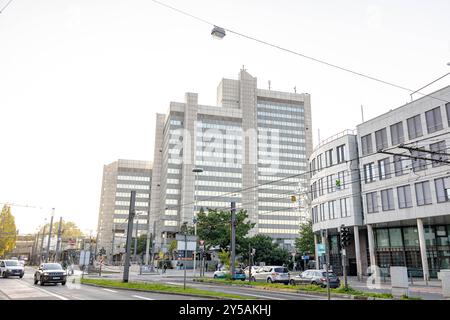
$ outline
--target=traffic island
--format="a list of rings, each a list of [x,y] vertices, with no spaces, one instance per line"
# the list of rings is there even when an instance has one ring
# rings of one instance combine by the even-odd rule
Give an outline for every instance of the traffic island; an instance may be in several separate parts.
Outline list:
[[[157,293],[178,295],[200,297],[204,298],[232,300],[252,300],[256,298],[242,296],[238,295],[192,288],[188,287],[184,288],[179,286],[174,286],[157,283],[133,282],[128,282],[126,283],[119,280],[95,279],[84,278],[80,280],[83,285],[87,285],[105,288],[111,288],[118,289],[135,291],[152,292]]]

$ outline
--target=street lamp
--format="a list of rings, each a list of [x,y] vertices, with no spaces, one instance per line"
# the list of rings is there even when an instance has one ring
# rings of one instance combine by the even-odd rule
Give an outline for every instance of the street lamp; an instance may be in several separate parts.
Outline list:
[[[195,238],[197,235],[197,226],[196,203],[196,192],[197,180],[197,176],[198,174],[203,172],[203,169],[198,167],[194,167],[192,171],[194,174],[194,207],[193,214],[194,232]],[[193,273],[193,277],[195,277],[196,273],[196,247],[195,245],[194,254]]]
[[[219,40],[223,39],[226,34],[224,29],[220,27],[216,26],[215,25],[211,32],[211,34],[214,38]]]
[[[412,95],[427,87],[443,78],[450,74],[450,72],[449,72],[444,75],[440,77],[426,85],[415,91],[410,94],[411,101],[413,101]],[[449,62],[445,65],[450,66],[450,62]]]

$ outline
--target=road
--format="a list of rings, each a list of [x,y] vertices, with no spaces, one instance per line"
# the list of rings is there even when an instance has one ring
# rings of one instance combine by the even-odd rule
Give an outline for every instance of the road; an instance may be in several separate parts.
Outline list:
[[[47,284],[43,286],[33,284],[33,279],[34,269],[27,267],[25,272],[25,276],[21,279],[15,277],[4,279],[0,277],[0,300],[91,300],[202,300],[202,298],[187,296],[152,293],[125,290],[100,288],[78,284],[70,284],[69,280],[65,286],[59,284]]]

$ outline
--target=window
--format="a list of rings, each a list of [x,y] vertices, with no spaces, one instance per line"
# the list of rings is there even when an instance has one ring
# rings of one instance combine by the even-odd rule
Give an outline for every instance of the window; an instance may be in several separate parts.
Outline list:
[[[400,156],[396,155],[395,157],[394,155],[394,164],[395,176],[400,176],[404,174],[405,174],[404,169],[403,162],[404,164],[404,159]]]
[[[312,159],[311,164],[311,174],[314,175],[316,170],[316,164],[315,166],[316,160],[314,159],[316,158]]]
[[[391,138],[392,145],[395,145],[400,144],[404,142],[404,137],[403,126],[402,122],[399,122],[390,126]]]
[[[383,211],[394,210],[394,204],[393,193],[393,189],[385,189],[387,190],[382,190],[381,193],[382,209]]]
[[[431,158],[434,160],[438,160],[432,162],[432,167],[436,167],[445,164],[444,161],[448,160],[448,156],[444,155],[443,153],[446,153],[446,145],[445,141],[441,141],[436,143],[430,144],[430,151],[438,153],[442,153],[441,154],[432,154]]]
[[[333,164],[333,149],[329,149],[331,150],[326,151],[325,155],[326,167],[332,166]]]
[[[351,216],[350,215],[350,213],[348,211],[348,202],[349,198],[339,199],[340,203],[340,213],[342,218]]]
[[[404,243],[405,247],[419,246],[419,244],[418,231],[416,227],[407,227],[403,229],[403,233]]]
[[[322,154],[321,154],[317,156],[317,170],[319,171],[321,170],[323,165],[322,162]]]
[[[314,182],[311,187],[312,188],[311,192],[312,190],[312,199],[315,200],[313,199],[317,198],[317,182]]]
[[[334,189],[335,185],[335,182],[333,178],[333,175],[330,175],[326,177],[327,189],[327,193],[331,193],[335,191]]]
[[[367,213],[373,213],[378,212],[377,195],[376,191],[371,193],[367,193],[366,196]]]
[[[326,220],[325,211],[325,204],[320,204],[320,219],[321,221],[325,221]]]
[[[429,180],[424,182],[417,183],[415,184],[416,196],[417,204],[418,206],[430,204],[432,203],[431,198],[431,193]]]
[[[447,103],[446,106],[446,111],[448,126],[450,126],[450,103]]]
[[[383,247],[387,248],[390,246],[389,241],[389,234],[388,229],[377,229],[375,230],[376,238],[376,242],[377,248],[383,248]]]
[[[411,188],[409,185],[405,185],[397,188],[398,200],[399,209],[412,207]]]
[[[365,165],[364,166],[364,175],[365,183],[369,183],[374,181],[374,176],[373,167],[374,163],[370,163]]]
[[[388,179],[391,177],[390,166],[389,158],[386,158],[378,161],[379,177],[380,180],[387,179]]]
[[[387,133],[386,128],[384,128],[375,132],[376,148],[377,151],[381,150],[387,147],[388,146],[387,139]]]
[[[410,139],[414,139],[423,135],[421,121],[420,115],[416,115],[416,116],[407,119],[408,134],[409,138]]]
[[[324,178],[321,178],[318,183],[319,184],[318,189],[318,194],[319,196],[323,196],[324,194],[323,179]]]
[[[426,112],[425,114],[427,126],[427,129],[429,134],[443,129],[440,107],[438,107],[433,109]]]
[[[345,145],[341,145],[336,148],[337,156],[337,163],[341,163],[345,161],[345,154],[344,152],[345,148],[344,150]]]
[[[440,203],[449,201],[450,189],[450,177],[445,177],[447,178],[443,178],[435,179],[435,186],[436,190],[437,202]]]
[[[419,171],[424,170],[427,168],[426,160],[422,158],[426,158],[427,153],[416,150],[412,150],[411,153],[412,157],[412,163],[413,171],[415,172]],[[422,148],[418,148],[420,149],[424,149],[423,146]],[[413,158],[416,157],[418,158]]]
[[[361,143],[362,155],[367,155],[373,152],[372,143],[372,139],[371,134],[366,135],[361,138]]]
[[[328,202],[329,219],[334,219],[338,218],[337,215],[337,213],[335,209],[336,205],[335,206],[336,202],[335,200]]]

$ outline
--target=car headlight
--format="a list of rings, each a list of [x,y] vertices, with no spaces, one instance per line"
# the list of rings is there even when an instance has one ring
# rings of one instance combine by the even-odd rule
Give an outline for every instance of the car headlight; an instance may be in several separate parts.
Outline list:
[[[47,272],[43,273],[44,276],[48,276],[49,274],[50,273]]]

